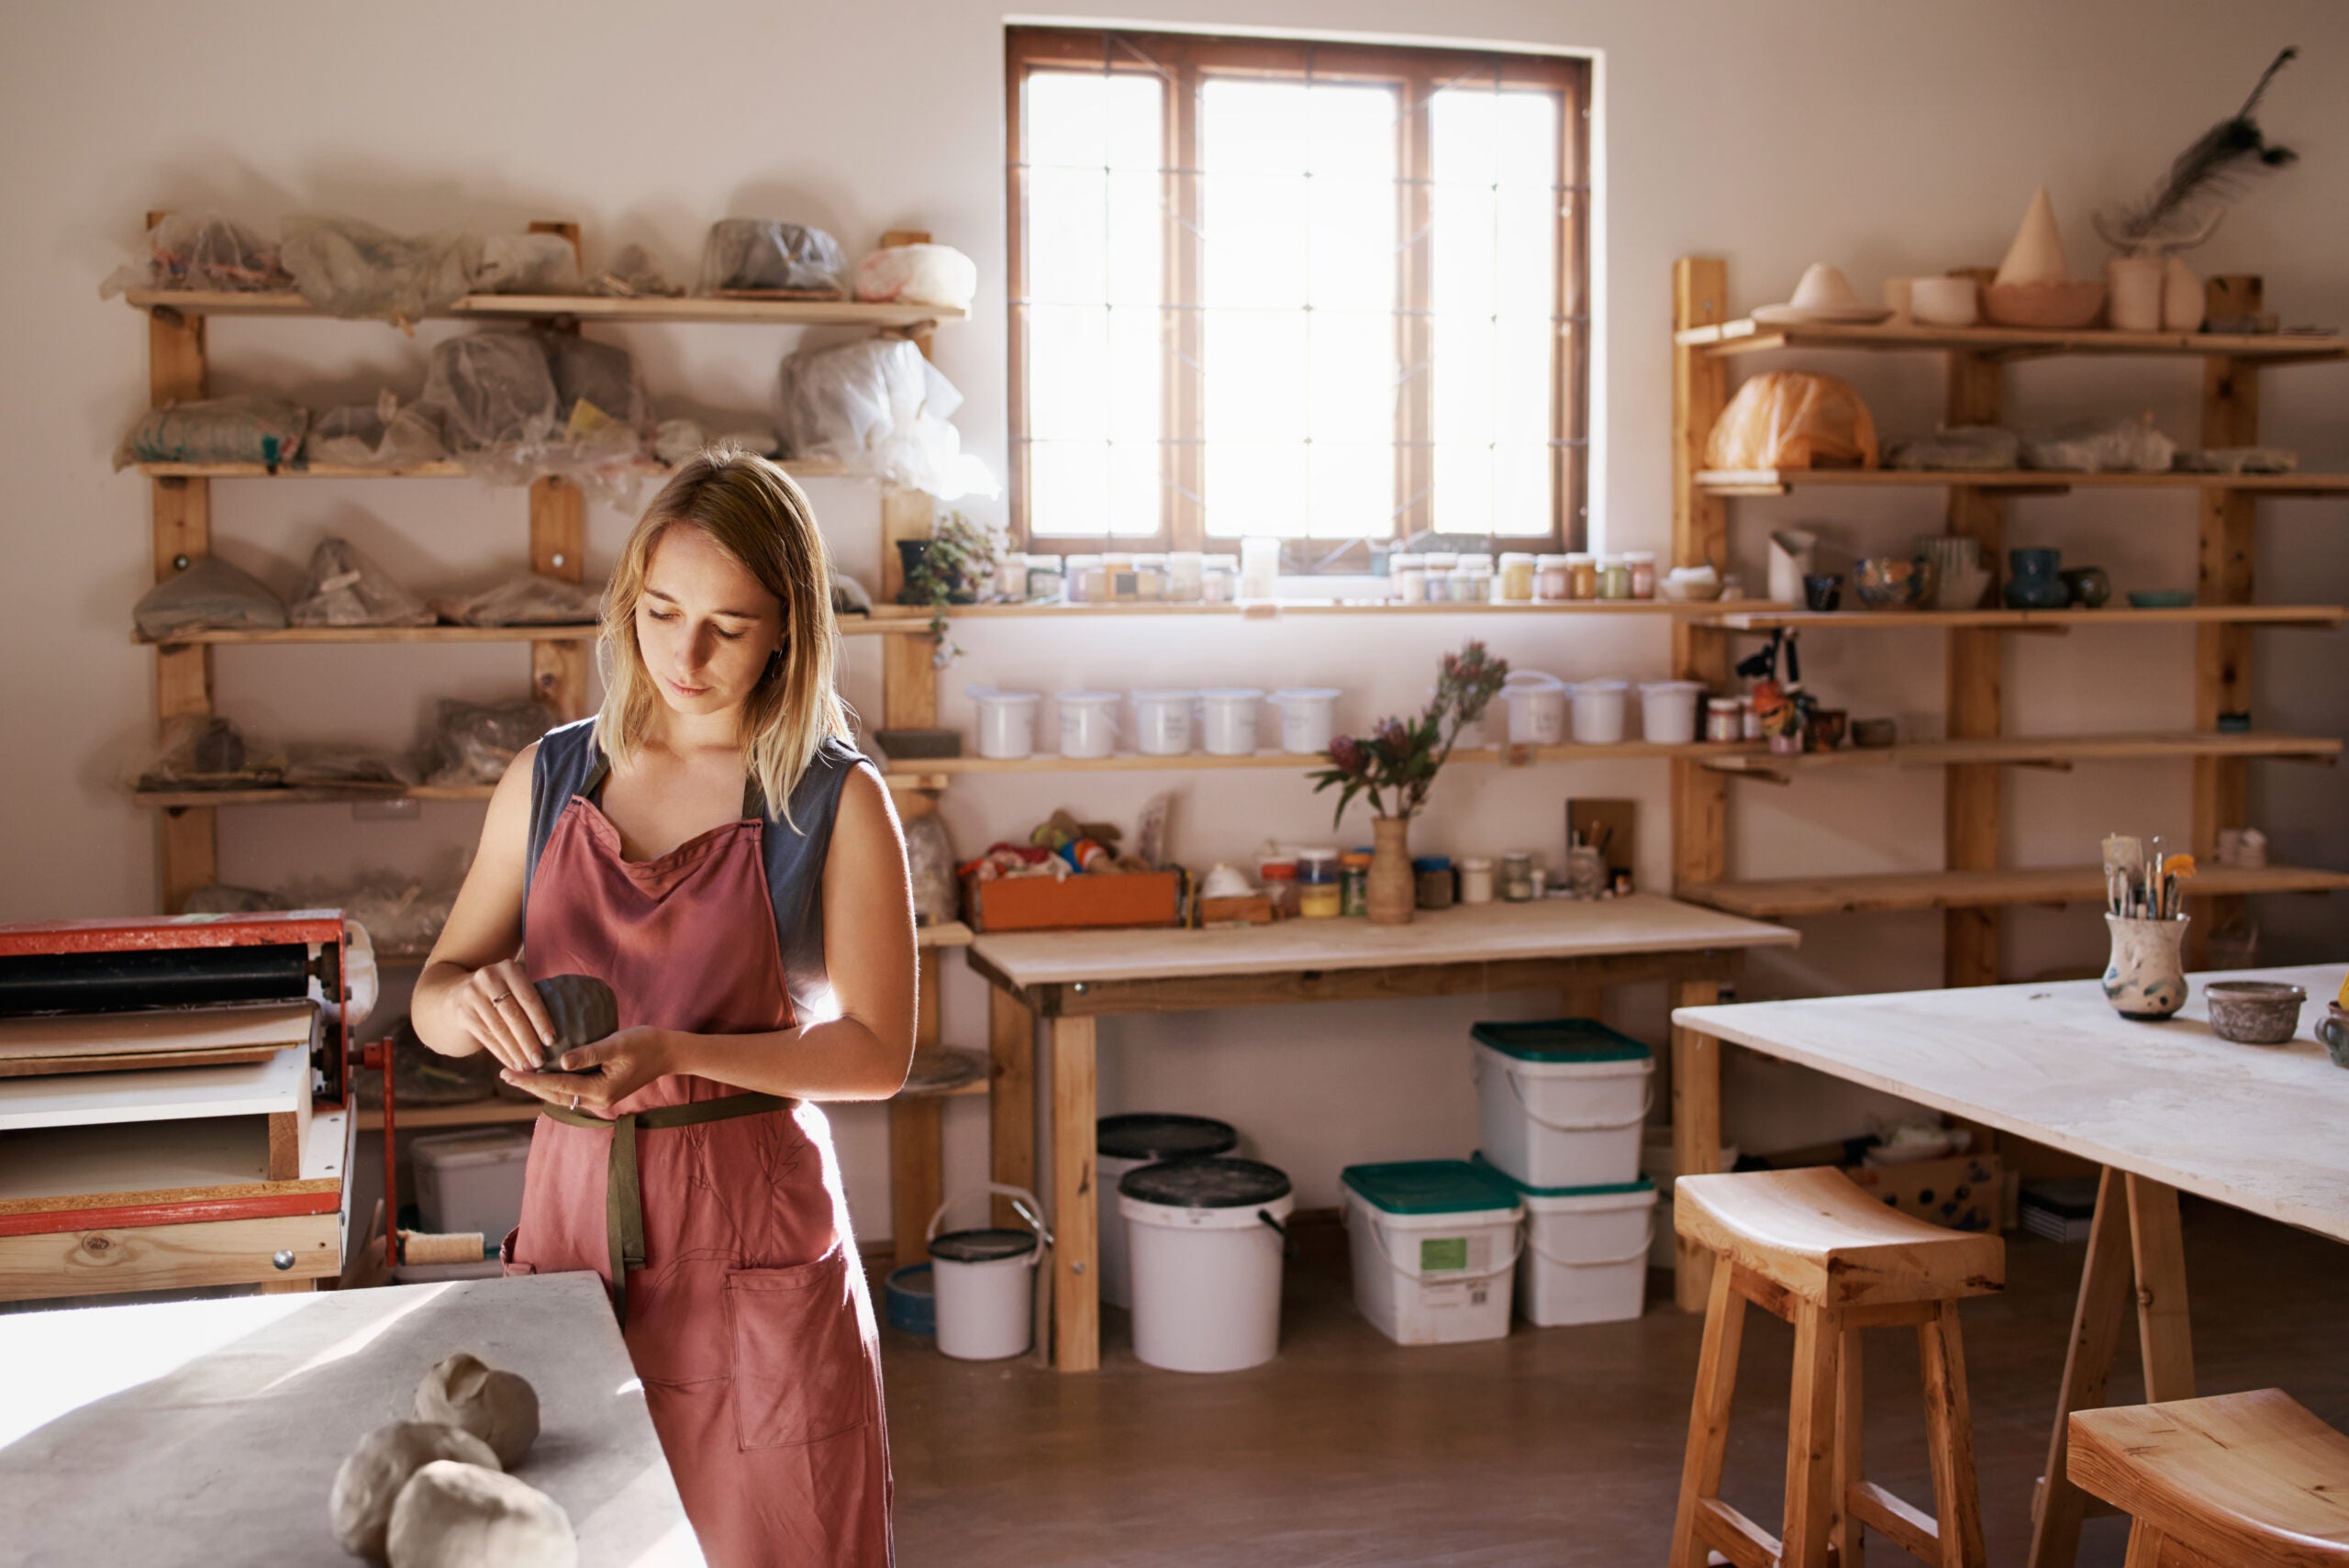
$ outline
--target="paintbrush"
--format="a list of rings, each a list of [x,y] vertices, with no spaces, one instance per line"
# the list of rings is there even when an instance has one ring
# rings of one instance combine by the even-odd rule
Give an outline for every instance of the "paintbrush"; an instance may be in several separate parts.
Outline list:
[[[2133,836],[2110,835],[2103,840],[2104,868],[2107,877],[2109,895],[2117,873],[2122,891],[2121,896],[2113,902],[2112,914],[2127,917],[2132,914],[2133,890],[2143,863],[2143,848],[2141,840]]]

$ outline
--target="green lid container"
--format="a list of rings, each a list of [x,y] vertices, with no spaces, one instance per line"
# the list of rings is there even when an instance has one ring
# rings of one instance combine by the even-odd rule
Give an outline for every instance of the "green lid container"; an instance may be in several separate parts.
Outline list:
[[[1386,1213],[1416,1215],[1475,1212],[1519,1207],[1517,1194],[1494,1180],[1489,1168],[1457,1160],[1392,1162],[1357,1165],[1343,1169],[1342,1184],[1374,1207]]]
[[[1479,1022],[1472,1027],[1472,1039],[1517,1060],[1542,1063],[1575,1063],[1651,1059],[1650,1047],[1588,1018],[1564,1018],[1516,1022]]]
[[[1471,1158],[1470,1167],[1488,1180],[1498,1184],[1513,1195],[1542,1198],[1578,1197],[1632,1194],[1654,1190],[1653,1181],[1645,1176],[1630,1182],[1566,1187],[1534,1187],[1522,1183],[1486,1161],[1479,1151]]]

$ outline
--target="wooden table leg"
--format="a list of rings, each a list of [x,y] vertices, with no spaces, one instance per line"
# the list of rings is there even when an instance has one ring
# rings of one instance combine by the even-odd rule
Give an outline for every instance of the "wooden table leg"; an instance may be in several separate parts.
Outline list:
[[[1035,1191],[1036,1143],[1033,1012],[1019,997],[991,984],[988,988],[991,1062],[990,1162],[993,1182]],[[1022,1224],[1005,1197],[996,1198],[994,1224],[1008,1227]]]
[[[1053,1301],[1054,1363],[1063,1372],[1092,1371],[1098,1368],[1098,1250],[1096,1200],[1096,1025],[1092,1017],[1057,1017],[1051,1023],[1050,1071],[1052,1076],[1051,1130],[1053,1156],[1052,1223],[1055,1237]]]
[[[2108,1167],[2102,1173],[2065,1366],[2034,1516],[2029,1568],[2070,1568],[2076,1561],[2087,1498],[2070,1481],[2067,1471],[2068,1417],[2075,1410],[2101,1407],[2132,1287],[2130,1204],[2125,1196],[2123,1173]]]
[[[2132,1173],[2125,1178],[2136,1286],[2137,1318],[2147,1403],[2159,1403],[2196,1398],[2187,1285],[2177,1194],[2174,1187]]]
[[[1676,1027],[1672,1029],[1673,1118],[1675,1175],[1711,1173],[1718,1168],[1720,1144],[1720,1042],[1711,1037]],[[1714,1259],[1711,1251],[1675,1236],[1675,1300],[1682,1310],[1695,1312],[1706,1307]],[[1713,1006],[1720,998],[1720,983],[1715,979],[1677,981],[1673,987],[1672,1003],[1675,1007]]]

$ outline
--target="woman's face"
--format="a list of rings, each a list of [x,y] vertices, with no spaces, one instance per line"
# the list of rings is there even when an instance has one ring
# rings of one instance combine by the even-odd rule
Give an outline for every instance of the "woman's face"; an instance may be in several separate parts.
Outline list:
[[[655,540],[636,612],[636,631],[642,660],[669,707],[682,715],[711,715],[743,704],[758,683],[771,656],[784,646],[783,606],[745,567],[697,526],[671,525]]]

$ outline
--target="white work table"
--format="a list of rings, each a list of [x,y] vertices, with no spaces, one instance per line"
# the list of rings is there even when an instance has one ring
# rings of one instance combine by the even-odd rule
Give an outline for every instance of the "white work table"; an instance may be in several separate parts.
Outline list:
[[[1796,931],[1649,894],[1604,900],[1498,903],[1420,913],[1407,926],[1376,927],[1361,918],[1290,919],[1267,927],[1191,930],[1153,929],[981,934],[966,951],[971,966],[990,983],[995,1089],[992,1098],[994,1180],[1032,1188],[1038,1144],[1052,1147],[1052,1360],[1066,1372],[1098,1367],[1098,1261],[1095,1176],[1097,1018],[1106,1015],[1556,988],[1566,1013],[1594,1013],[1598,992],[1610,985],[1663,981],[1678,1005],[1709,1003],[1736,973],[1746,949],[1795,946]],[[1049,1025],[1051,1089],[1047,1125],[1032,1125],[1035,1022],[1040,1017]]]
[[[462,1350],[528,1377],[540,1396],[542,1432],[514,1473],[553,1497],[573,1521],[582,1564],[694,1564],[703,1562],[600,1283],[584,1273],[437,1284],[0,1315],[0,1557],[41,1568],[95,1562],[350,1565],[328,1528],[328,1501],[338,1468],[355,1444],[378,1424],[411,1418],[415,1386],[435,1361]]]
[[[2308,1031],[2341,987],[2349,966],[2332,964],[2190,975],[2188,1002],[2176,1018],[2157,1024],[2122,1019],[2091,981],[1678,1008],[1675,1029],[1742,1046],[2093,1161],[2104,1167],[2030,1562],[2036,1568],[2069,1564],[2076,1556],[2083,1503],[2064,1472],[2069,1411],[2099,1404],[2127,1306],[2135,1301],[2149,1400],[2194,1396],[2190,1330],[2176,1193],[2178,1189],[2346,1241],[2349,1238],[2349,1079]],[[2203,985],[2225,978],[2297,983],[2310,994],[2291,1041],[2272,1047],[2221,1040],[2209,1026]],[[1709,1062],[1696,1129],[1675,1118],[1681,1172],[1711,1170],[1719,1129],[1717,1060]],[[1702,1269],[1682,1251],[1683,1292]],[[1675,1084],[1681,1110],[1692,1085]]]

